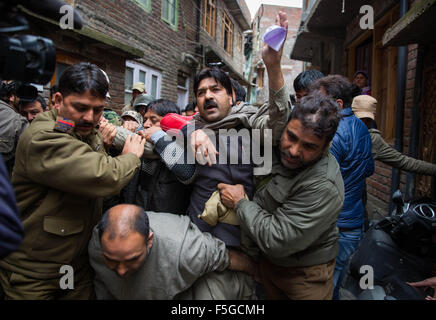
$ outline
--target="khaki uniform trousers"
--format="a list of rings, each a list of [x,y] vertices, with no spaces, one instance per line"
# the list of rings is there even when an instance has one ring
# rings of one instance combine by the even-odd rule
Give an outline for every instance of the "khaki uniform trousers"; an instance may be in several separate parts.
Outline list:
[[[274,300],[331,300],[333,295],[333,279],[335,259],[327,263],[308,267],[282,267],[274,265],[264,258],[261,258],[259,266],[261,279],[267,299]]]
[[[93,272],[89,269],[86,270],[74,272],[74,289],[61,289],[60,282],[62,274],[60,274],[59,278],[51,279],[36,279],[17,273],[2,269],[0,269],[0,287],[2,288],[5,300],[91,300],[95,299],[95,295],[93,283]]]

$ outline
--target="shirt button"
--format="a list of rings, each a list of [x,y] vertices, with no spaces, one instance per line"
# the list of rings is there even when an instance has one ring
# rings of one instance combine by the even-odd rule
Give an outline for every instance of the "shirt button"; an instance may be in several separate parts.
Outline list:
[[[64,234],[65,233],[65,229],[61,229],[61,233]]]

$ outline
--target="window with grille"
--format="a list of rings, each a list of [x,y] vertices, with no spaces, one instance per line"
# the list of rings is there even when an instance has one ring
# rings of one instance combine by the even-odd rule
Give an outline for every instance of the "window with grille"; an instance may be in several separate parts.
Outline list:
[[[228,53],[232,56],[233,44],[233,23],[225,12],[223,12],[222,19],[222,46],[226,51]]]
[[[215,37],[216,19],[216,0],[203,0],[203,15],[202,24],[203,28],[207,33],[213,37]]]

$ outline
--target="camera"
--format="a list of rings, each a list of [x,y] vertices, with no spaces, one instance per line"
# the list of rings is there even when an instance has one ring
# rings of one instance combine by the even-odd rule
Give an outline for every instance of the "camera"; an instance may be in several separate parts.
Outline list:
[[[67,4],[59,0],[17,0],[13,1],[5,0],[0,0],[0,79],[19,81],[23,83],[28,83],[45,84],[50,81],[54,72],[56,64],[56,52],[53,42],[49,39],[37,36],[18,34],[17,33],[29,29],[28,22],[23,13],[22,7],[26,9],[46,17],[57,20],[61,19],[60,8]],[[82,21],[80,15],[74,11],[74,28],[81,29],[82,25]],[[27,96],[30,89],[23,88]],[[14,88],[18,90],[16,83]]]

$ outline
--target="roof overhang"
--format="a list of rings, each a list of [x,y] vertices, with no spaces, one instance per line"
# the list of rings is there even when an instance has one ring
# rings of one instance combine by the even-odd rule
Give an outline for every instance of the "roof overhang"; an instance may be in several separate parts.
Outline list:
[[[245,5],[239,2],[243,1],[245,0],[223,0],[223,1],[231,13],[231,14],[241,27],[243,31],[248,30],[246,29],[251,29],[251,25],[250,18],[245,15],[242,6]]]
[[[301,25],[293,48],[290,55],[290,59],[312,62],[313,58],[313,54],[320,45],[321,41],[335,41],[344,40],[346,35],[346,27],[352,20],[356,18],[356,13],[358,14],[362,5],[367,4],[367,0],[360,0],[346,1],[343,8],[343,1],[321,0],[317,0],[313,5],[310,11]]]
[[[435,43],[434,29],[430,26],[432,26],[436,17],[436,0],[421,0],[413,7],[400,19],[390,28],[385,33],[383,37],[383,46],[400,46],[417,43]]]
[[[122,42],[116,40],[98,31],[88,27],[84,25],[82,29],[79,30],[75,29],[62,30],[59,25],[59,22],[42,16],[35,13],[23,7],[19,8],[24,12],[30,16],[35,18],[49,23],[58,26],[60,31],[61,30],[66,33],[71,33],[86,37],[82,39],[87,39],[89,43],[95,43],[95,45],[108,50],[112,49],[121,52],[125,55],[130,58],[142,58],[145,53],[141,50],[136,48]]]
[[[320,0],[315,2],[306,20],[305,24],[308,31],[321,35],[338,38],[345,38],[346,28],[347,24],[358,15],[361,7],[369,2],[366,0],[360,0],[346,1],[344,7],[342,1],[336,0],[337,1],[327,0]]]

